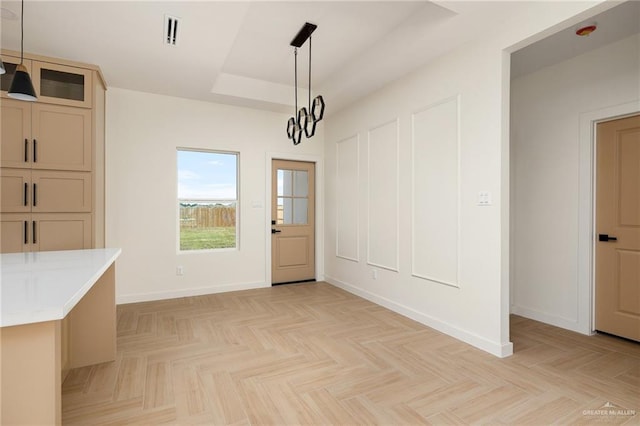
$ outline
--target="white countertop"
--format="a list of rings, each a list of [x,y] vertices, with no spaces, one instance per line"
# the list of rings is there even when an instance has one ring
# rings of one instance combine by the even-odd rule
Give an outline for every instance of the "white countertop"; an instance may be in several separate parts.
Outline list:
[[[63,319],[91,288],[121,253],[121,249],[99,249],[0,254],[0,326],[3,327]]]

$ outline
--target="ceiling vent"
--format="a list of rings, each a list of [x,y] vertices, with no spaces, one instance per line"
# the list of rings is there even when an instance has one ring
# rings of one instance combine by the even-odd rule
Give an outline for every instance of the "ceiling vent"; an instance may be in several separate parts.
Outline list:
[[[178,44],[178,35],[179,25],[181,20],[180,18],[168,15],[165,15],[164,24],[164,43],[167,45],[176,47]]]

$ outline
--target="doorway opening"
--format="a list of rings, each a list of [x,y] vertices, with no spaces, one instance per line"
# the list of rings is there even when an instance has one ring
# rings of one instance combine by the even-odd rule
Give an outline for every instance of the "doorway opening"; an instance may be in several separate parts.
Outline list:
[[[640,341],[640,114],[598,123],[596,127],[596,146],[595,165],[596,179],[594,199],[595,209],[595,298],[594,302],[595,322],[595,330],[637,341]]]
[[[316,226],[315,209],[315,163],[309,162],[274,159],[272,162],[271,191],[271,279],[272,285],[289,283],[314,281],[316,276],[315,253],[315,230]]]

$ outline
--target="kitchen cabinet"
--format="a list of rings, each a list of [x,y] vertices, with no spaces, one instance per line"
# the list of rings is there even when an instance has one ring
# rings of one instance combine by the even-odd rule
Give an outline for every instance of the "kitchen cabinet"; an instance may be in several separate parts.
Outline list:
[[[105,85],[98,67],[54,58],[25,54],[24,64],[30,73],[38,99],[34,103],[9,98],[7,94],[19,57],[15,52],[1,50],[7,74],[0,76],[0,127],[2,142],[0,148],[0,253],[82,249],[104,246],[104,141]]]
[[[93,70],[82,66],[61,64],[41,58],[44,60],[30,59],[24,59],[23,64],[27,69],[31,78],[39,103],[45,103],[80,107],[92,109]],[[0,92],[0,97],[8,98],[7,94],[17,65],[20,61],[20,56],[2,55],[4,65],[7,73],[1,77]]]
[[[3,253],[87,249],[92,247],[91,224],[91,214],[87,213],[1,213],[0,218],[0,233],[2,237],[0,241],[0,252]]]
[[[91,173],[83,172],[47,171],[21,169],[1,168],[0,173],[0,201],[1,211],[6,213],[13,212],[91,212],[91,196],[92,190]]]
[[[2,99],[0,103],[2,136],[1,159],[0,166],[5,167],[62,170],[71,170],[90,171],[92,167],[92,122],[91,111],[81,108],[34,103],[10,99]]]

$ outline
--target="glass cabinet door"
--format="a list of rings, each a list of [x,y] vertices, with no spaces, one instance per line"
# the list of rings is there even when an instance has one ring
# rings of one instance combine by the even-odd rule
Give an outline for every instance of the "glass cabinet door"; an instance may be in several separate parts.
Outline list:
[[[90,108],[92,105],[91,93],[92,81],[92,71],[87,69],[34,61],[33,67],[34,72],[32,77],[35,89],[38,95],[38,101],[63,105],[87,107]]]
[[[8,98],[8,92],[14,76],[17,65],[20,63],[20,58],[6,55],[2,55],[2,60],[5,67],[6,73],[0,76],[0,96],[4,98]],[[24,60],[22,64],[26,67],[29,74],[32,75],[32,60]]]

